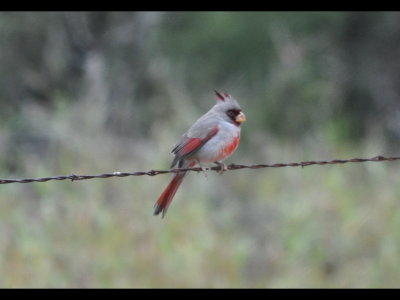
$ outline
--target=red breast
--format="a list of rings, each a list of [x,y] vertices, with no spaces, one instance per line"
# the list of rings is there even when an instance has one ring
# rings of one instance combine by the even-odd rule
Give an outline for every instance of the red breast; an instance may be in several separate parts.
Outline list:
[[[221,161],[222,160],[233,153],[236,149],[238,146],[240,142],[240,138],[241,137],[237,136],[231,142],[221,149],[216,159],[214,160],[219,161]]]

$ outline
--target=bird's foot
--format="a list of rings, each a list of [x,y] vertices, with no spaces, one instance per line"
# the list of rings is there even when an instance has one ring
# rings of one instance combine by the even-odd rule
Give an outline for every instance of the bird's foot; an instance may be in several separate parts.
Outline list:
[[[201,169],[206,178],[208,179],[208,176],[206,170],[208,170],[204,167],[202,165],[200,162],[201,161],[197,161],[199,165],[199,166]]]
[[[217,161],[213,162],[218,165],[220,168],[219,172],[218,170],[219,175],[222,175],[225,171],[229,170],[228,169],[227,165],[221,162]]]

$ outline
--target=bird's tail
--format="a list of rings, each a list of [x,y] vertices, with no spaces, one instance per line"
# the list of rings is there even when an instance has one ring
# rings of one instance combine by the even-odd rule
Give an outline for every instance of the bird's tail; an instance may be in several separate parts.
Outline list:
[[[182,182],[186,174],[186,172],[180,172],[176,173],[171,181],[159,198],[154,207],[155,207],[154,215],[159,215],[157,214],[162,213],[162,217],[164,217],[170,204],[172,201],[174,196]],[[189,168],[196,164],[194,163],[196,162],[191,162],[190,164],[182,166],[184,168]]]

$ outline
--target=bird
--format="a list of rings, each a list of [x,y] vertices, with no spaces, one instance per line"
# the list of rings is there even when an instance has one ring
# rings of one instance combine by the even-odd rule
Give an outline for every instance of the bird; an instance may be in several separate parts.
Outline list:
[[[187,168],[191,168],[198,164],[204,172],[203,163],[214,163],[220,166],[221,175],[227,168],[222,161],[234,153],[239,145],[240,141],[241,124],[246,121],[246,117],[236,99],[226,92],[213,91],[215,92],[217,102],[211,109],[197,120],[175,145],[171,152],[175,155],[170,167]],[[173,199],[187,172],[183,171],[175,173],[171,181],[160,196],[154,206],[154,215],[160,214],[164,217]]]

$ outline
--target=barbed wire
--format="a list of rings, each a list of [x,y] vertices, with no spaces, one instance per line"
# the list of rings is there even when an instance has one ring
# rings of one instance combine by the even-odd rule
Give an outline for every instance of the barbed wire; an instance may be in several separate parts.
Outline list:
[[[117,172],[92,175],[78,175],[74,174],[61,176],[57,176],[37,178],[11,179],[0,179],[0,184],[20,183],[43,182],[51,181],[71,180],[71,181],[84,180],[99,178],[124,177],[133,176],[144,176],[142,175],[154,176],[162,174],[182,172],[193,171],[191,172],[210,171],[214,171],[221,172],[221,166],[214,166],[212,167],[207,167],[203,168],[198,167],[192,168],[179,168],[167,170],[151,170],[146,172],[142,171],[136,172]],[[338,164],[353,163],[372,162],[391,161],[400,160],[400,156],[383,157],[385,156],[377,156],[370,158],[356,158],[340,160],[342,159],[315,161],[307,161],[287,163],[261,164],[249,165],[234,164],[227,165],[227,170],[250,169],[270,168],[291,167],[305,167],[313,165],[327,165]]]

